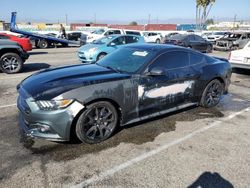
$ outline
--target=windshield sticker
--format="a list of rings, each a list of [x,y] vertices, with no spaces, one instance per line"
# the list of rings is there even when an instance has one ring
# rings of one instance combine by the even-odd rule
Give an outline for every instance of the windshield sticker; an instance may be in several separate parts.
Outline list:
[[[148,52],[146,51],[135,51],[133,54],[133,55],[138,56],[142,56],[143,57],[147,56]]]

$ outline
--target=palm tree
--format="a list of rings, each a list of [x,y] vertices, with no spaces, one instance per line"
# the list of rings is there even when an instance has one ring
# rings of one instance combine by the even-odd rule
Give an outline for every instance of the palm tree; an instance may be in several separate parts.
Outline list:
[[[210,12],[212,7],[214,4],[216,0],[196,0],[196,24],[198,29],[202,29],[202,28],[205,23]]]

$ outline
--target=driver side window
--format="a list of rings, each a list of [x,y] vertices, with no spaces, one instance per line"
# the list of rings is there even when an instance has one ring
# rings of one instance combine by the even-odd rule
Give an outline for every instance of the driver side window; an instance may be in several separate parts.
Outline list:
[[[121,37],[119,37],[113,40],[112,43],[114,43],[116,45],[121,45],[125,44],[125,40],[123,36]]]
[[[167,52],[163,54],[160,55],[154,62],[150,67],[151,70],[154,67],[161,67],[165,69],[165,70],[169,70],[174,69],[181,68],[189,66],[189,57],[187,52],[181,51],[170,51],[172,52]]]

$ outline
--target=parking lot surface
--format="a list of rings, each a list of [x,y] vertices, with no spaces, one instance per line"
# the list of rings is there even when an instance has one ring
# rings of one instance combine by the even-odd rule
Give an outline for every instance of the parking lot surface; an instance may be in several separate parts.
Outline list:
[[[26,77],[44,68],[55,67],[80,63],[77,58],[77,47],[68,48],[34,49],[24,67],[24,72],[11,75],[0,73],[0,154],[0,187],[102,187],[217,187],[249,187],[250,181],[250,101],[250,71],[238,70],[232,74],[231,84],[227,95],[223,96],[222,102],[215,108],[207,109],[199,107],[190,108],[146,121],[130,125],[117,130],[116,134],[106,141],[95,145],[76,143],[61,143],[42,140],[36,140],[32,146],[25,146],[19,142],[18,117],[18,111],[16,107],[16,100],[17,96],[16,85]],[[209,55],[227,58],[228,53],[222,52],[215,52]]]

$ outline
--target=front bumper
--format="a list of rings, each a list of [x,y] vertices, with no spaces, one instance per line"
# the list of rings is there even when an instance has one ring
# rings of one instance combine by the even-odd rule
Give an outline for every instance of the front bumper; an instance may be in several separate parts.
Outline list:
[[[20,53],[20,56],[24,63],[29,57],[29,54],[26,52],[24,51]]]
[[[22,136],[34,138],[42,138],[47,140],[56,141],[66,141],[70,140],[71,125],[74,119],[77,115],[84,107],[82,104],[75,100],[71,105],[64,109],[49,111],[40,110],[36,105],[30,98],[25,99],[20,96],[18,98],[17,104],[19,111],[19,126]]]
[[[78,57],[81,62],[86,63],[92,63],[96,62],[96,57],[94,55],[87,53],[82,52],[78,52]]]

